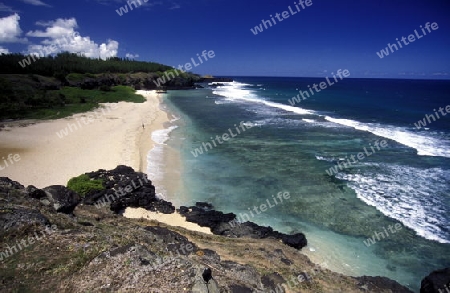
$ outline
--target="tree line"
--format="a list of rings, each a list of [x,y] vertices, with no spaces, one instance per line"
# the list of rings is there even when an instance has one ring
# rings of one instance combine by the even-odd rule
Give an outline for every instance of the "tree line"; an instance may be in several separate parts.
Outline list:
[[[105,60],[89,58],[72,53],[64,52],[53,56],[37,57],[15,53],[9,54],[0,54],[0,74],[36,74],[46,76],[55,76],[53,77],[65,76],[70,73],[90,73],[94,74],[105,73],[120,73],[143,72],[147,73],[154,72],[163,72],[174,68],[159,63],[130,60],[126,58],[113,57]],[[23,67],[24,60],[31,60],[32,63]],[[36,59],[33,61],[33,57]]]

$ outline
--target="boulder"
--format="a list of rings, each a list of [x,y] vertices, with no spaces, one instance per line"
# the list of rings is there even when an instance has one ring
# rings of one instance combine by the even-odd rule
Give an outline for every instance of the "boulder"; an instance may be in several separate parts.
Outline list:
[[[140,207],[152,211],[157,211],[166,214],[174,213],[175,208],[171,203],[158,198],[155,192],[155,188],[145,174],[140,172],[135,172],[131,167],[120,165],[112,170],[99,170],[95,172],[86,173],[92,179],[99,179],[103,181],[106,190],[88,192],[83,200],[83,204],[92,205],[104,202],[108,203],[111,210],[117,214],[129,207]]]
[[[420,293],[446,293],[450,292],[450,268],[445,268],[443,269],[434,271],[424,278],[421,282],[421,286]]]
[[[25,190],[29,197],[37,199],[41,199],[45,197],[47,195],[43,190],[39,189],[32,185],[29,185]]]
[[[66,213],[68,214],[72,213],[75,208],[81,201],[81,197],[75,192],[61,185],[53,185],[43,189],[47,196],[48,201],[53,208],[58,212]]]

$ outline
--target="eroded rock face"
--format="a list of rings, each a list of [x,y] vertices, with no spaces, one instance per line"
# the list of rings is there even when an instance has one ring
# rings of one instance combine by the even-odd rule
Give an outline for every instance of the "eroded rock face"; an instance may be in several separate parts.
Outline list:
[[[450,292],[450,268],[443,269],[434,271],[427,276],[422,280],[421,285],[420,293],[445,293]]]
[[[0,207],[0,236],[4,233],[10,233],[16,230],[31,226],[46,226],[50,225],[50,221],[43,215],[39,211],[30,209],[20,208],[10,208]]]
[[[110,204],[110,209],[116,213],[123,211],[127,207],[141,207],[151,211],[156,211],[167,214],[174,213],[176,208],[171,203],[158,198],[155,193],[155,188],[145,174],[140,172],[136,172],[130,167],[120,165],[112,170],[99,170],[95,172],[86,173],[92,179],[99,179],[104,182],[105,190],[91,192],[86,195],[83,201],[84,204],[93,205],[100,207]]]
[[[24,186],[17,182],[10,179],[6,177],[0,177],[0,192],[7,192],[11,190],[12,189],[16,189],[16,190],[20,189],[24,189]]]
[[[50,203],[57,212],[68,213],[72,213],[75,208],[81,201],[81,197],[75,192],[61,185],[53,185],[47,187],[42,190],[47,194],[47,198]]]
[[[246,237],[259,239],[268,238],[280,239],[285,244],[300,250],[308,244],[305,236],[303,233],[298,233],[291,235],[284,234],[273,230],[271,227],[260,226],[252,222],[246,222],[242,223],[236,222],[236,215],[232,213],[225,214],[221,212],[213,210],[213,206],[207,203],[197,201],[196,206],[186,207],[182,206],[179,210],[180,214],[186,217],[187,221],[192,222],[204,227],[209,227],[214,234],[218,235],[222,235],[230,237]]]

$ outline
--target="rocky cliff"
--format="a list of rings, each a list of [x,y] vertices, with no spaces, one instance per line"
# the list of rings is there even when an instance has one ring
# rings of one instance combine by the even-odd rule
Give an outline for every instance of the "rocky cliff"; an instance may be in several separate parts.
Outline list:
[[[208,235],[151,221],[128,219],[121,216],[120,212],[126,207],[139,207],[163,213],[172,213],[175,209],[172,204],[156,197],[154,187],[144,174],[135,172],[129,167],[119,166],[113,170],[101,170],[86,174],[93,180],[102,180],[105,189],[90,192],[82,196],[64,186],[51,186],[41,190],[31,186],[26,187],[7,178],[0,178],[0,272],[1,292],[235,292],[412,292],[396,282],[383,277],[350,277],[335,273],[312,263],[299,250],[306,242],[304,235],[285,235],[253,223],[243,223],[235,229],[229,226],[229,221],[234,219],[233,214],[225,214],[215,211],[206,203],[199,203],[193,207],[183,207],[179,210],[187,219],[209,227],[218,235]],[[203,273],[206,267],[212,270],[212,279],[206,284]]]

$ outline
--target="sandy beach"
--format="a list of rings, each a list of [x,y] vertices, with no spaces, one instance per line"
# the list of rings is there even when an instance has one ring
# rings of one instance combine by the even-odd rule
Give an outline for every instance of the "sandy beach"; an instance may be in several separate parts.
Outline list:
[[[137,171],[147,173],[147,160],[149,151],[157,144],[151,139],[151,135],[154,131],[164,129],[170,121],[170,114],[160,109],[161,101],[155,91],[136,91],[147,99],[145,103],[131,103],[123,102],[102,104],[100,109],[89,112],[74,115],[63,119],[43,121],[27,121],[23,120],[6,123],[4,128],[0,132],[0,177],[8,177],[26,186],[31,185],[41,188],[51,185],[66,185],[69,179],[84,173],[101,169],[112,169],[120,164],[130,166]],[[174,226],[180,226],[188,229],[211,234],[210,230],[188,222],[180,215],[176,213],[169,215],[154,213],[141,209],[132,209],[128,208],[123,215],[129,218],[143,218],[155,220]],[[172,169],[164,175],[180,177],[178,157],[168,159],[165,153],[164,158]],[[162,175],[156,181],[150,176],[148,177],[156,184],[162,184],[168,179],[172,184],[180,178],[165,179]]]
[[[74,115],[63,119],[43,121],[20,121],[5,123],[5,127],[0,132],[0,175],[17,181],[24,185],[33,185],[39,188],[57,184],[66,185],[69,179],[84,173],[101,169],[112,169],[121,164],[130,166],[137,171],[145,172],[147,165],[147,154],[154,144],[150,138],[153,131],[164,128],[164,123],[169,121],[168,114],[160,109],[160,101],[155,91],[136,91],[147,99],[145,103],[129,103],[125,102],[101,104],[101,109]],[[15,158],[20,160],[8,159],[9,153]]]
[[[165,223],[172,226],[177,226],[185,228],[189,230],[194,231],[201,232],[207,234],[212,234],[210,228],[202,227],[195,223],[187,222],[183,216],[176,212],[172,214],[166,214],[150,212],[142,208],[127,208],[122,216],[129,218],[136,218],[140,219],[141,218],[151,220],[155,220],[162,223]]]

